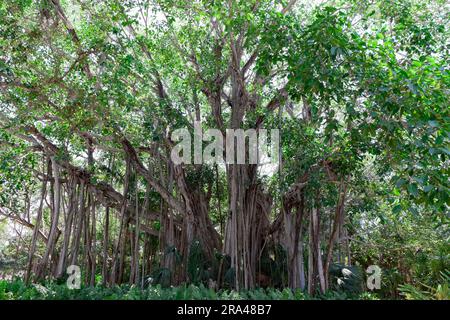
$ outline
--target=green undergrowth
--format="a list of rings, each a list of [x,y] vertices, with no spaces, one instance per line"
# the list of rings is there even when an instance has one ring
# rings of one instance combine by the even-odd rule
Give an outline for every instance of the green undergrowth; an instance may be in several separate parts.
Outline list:
[[[0,300],[302,300],[355,299],[372,300],[377,299],[376,294],[366,293],[355,295],[350,295],[343,292],[331,291],[323,295],[313,297],[299,290],[281,289],[270,288],[266,289],[261,288],[247,291],[243,291],[223,290],[215,291],[202,285],[197,286],[193,285],[183,285],[175,287],[163,288],[158,285],[148,287],[144,289],[126,284],[112,287],[97,286],[93,287],[82,287],[79,289],[70,289],[64,284],[58,284],[54,282],[48,282],[40,284],[26,284],[20,280],[0,280]]]

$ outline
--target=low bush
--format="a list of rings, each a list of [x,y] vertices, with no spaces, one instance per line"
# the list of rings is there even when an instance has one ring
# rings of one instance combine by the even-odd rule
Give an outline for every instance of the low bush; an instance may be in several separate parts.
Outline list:
[[[330,291],[323,295],[312,297],[300,290],[291,290],[286,288],[282,290],[270,288],[266,289],[258,289],[238,292],[231,290],[223,290],[215,291],[202,285],[181,285],[177,287],[169,287],[165,288],[160,285],[156,285],[143,289],[127,284],[111,287],[98,286],[94,287],[82,287],[79,289],[70,289],[64,284],[58,284],[53,282],[26,284],[21,280],[17,279],[12,281],[0,280],[0,300],[311,300],[332,299],[330,300],[343,299],[377,299],[376,295],[368,293],[353,295],[344,292]]]

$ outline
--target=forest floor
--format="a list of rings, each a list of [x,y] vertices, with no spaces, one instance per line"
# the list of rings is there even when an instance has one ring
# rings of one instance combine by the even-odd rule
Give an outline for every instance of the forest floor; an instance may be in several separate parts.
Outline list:
[[[81,286],[81,289],[69,289],[66,284],[58,284],[54,282],[49,282],[41,284],[27,284],[20,280],[0,280],[0,300],[331,300],[343,300],[347,299],[358,300],[379,300],[376,294],[365,292],[358,294],[349,294],[344,292],[332,291],[325,294],[312,297],[299,290],[269,288],[265,289],[260,288],[248,291],[237,292],[232,290],[222,290],[216,291],[201,285],[183,285],[176,287],[163,288],[158,285],[154,286],[150,286],[144,289],[129,285],[122,285],[109,288],[104,286],[86,287]]]

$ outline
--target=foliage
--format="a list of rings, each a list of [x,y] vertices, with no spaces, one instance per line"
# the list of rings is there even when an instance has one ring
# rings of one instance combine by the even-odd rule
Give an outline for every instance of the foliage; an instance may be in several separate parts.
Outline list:
[[[205,298],[218,299],[310,299],[301,291],[288,289],[298,287],[297,278],[309,278],[310,294],[317,291],[322,271],[326,271],[321,298],[374,298],[364,291],[364,270],[374,263],[382,268],[382,288],[376,295],[381,298],[431,299],[448,297],[448,284],[442,278],[450,268],[449,227],[450,188],[449,169],[450,116],[448,111],[450,86],[448,13],[442,0],[371,0],[327,1],[313,6],[311,1],[248,0],[186,1],[161,0],[125,1],[86,1],[14,0],[0,2],[0,242],[0,272],[19,273],[33,266],[32,280],[59,278],[54,282],[27,286],[18,281],[0,283],[0,298],[95,299]],[[170,133],[184,127],[192,134],[194,120],[201,120],[201,128],[281,129],[281,162],[278,168],[248,165],[175,164],[170,160],[173,143]],[[95,287],[72,291],[56,284],[69,259],[82,261],[84,282],[138,283],[151,277],[151,286],[144,290],[131,286]],[[232,292],[233,287],[258,288],[257,278],[265,276],[273,289]],[[213,291],[206,287],[217,280],[221,290]],[[313,212],[318,213],[316,230],[312,229]]]
[[[128,285],[117,286],[110,288],[100,286],[92,287],[83,287],[80,289],[68,289],[64,283],[59,285],[52,282],[41,284],[34,284],[27,286],[20,280],[8,281],[0,280],[0,300],[16,299],[19,300],[299,300],[322,299],[330,300],[343,299],[360,299],[369,300],[376,299],[376,296],[368,293],[364,293],[359,295],[351,295],[343,293],[330,292],[322,296],[311,297],[299,290],[293,291],[289,289],[258,289],[239,292],[227,290],[221,290],[217,292],[202,285],[184,285],[177,287],[164,288],[158,285],[154,286],[150,286],[143,290],[137,287]]]
[[[449,290],[450,282],[450,272],[449,271],[445,272],[441,272],[441,280],[437,286],[433,287],[420,283],[415,286],[411,284],[404,284],[399,287],[399,290],[404,297],[408,300],[450,300],[450,288]],[[421,289],[424,288],[425,290]]]

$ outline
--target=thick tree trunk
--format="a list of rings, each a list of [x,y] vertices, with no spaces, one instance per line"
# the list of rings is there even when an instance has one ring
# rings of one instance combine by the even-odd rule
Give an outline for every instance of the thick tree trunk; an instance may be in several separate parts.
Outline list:
[[[107,206],[105,209],[105,218],[103,234],[103,253],[102,274],[102,283],[105,287],[107,285],[109,277],[108,270],[108,257],[109,235],[109,226],[110,212],[110,208]]]
[[[84,201],[85,197],[85,183],[82,179],[79,188],[79,200],[77,214],[76,218],[77,224],[76,222],[75,236],[72,242],[71,265],[77,265],[78,261],[78,256],[80,245],[83,228],[84,221],[85,207]]]
[[[46,248],[44,255],[42,259],[39,273],[39,277],[44,276],[47,265],[56,245],[57,235],[57,230],[60,212],[61,198],[61,193],[60,174],[59,167],[54,157],[51,157],[52,173],[54,180],[53,192],[52,211],[51,225]]]
[[[126,240],[126,236],[128,223],[127,211],[129,186],[131,171],[131,165],[130,160],[127,156],[126,161],[126,170],[124,183],[123,194],[123,200],[121,210],[121,218],[119,232],[114,252],[113,259],[113,263],[111,277],[111,284],[113,285],[121,282],[123,274],[123,269]]]
[[[310,223],[312,223],[312,235],[313,247],[312,247],[316,264],[315,266],[319,280],[320,287],[320,291],[325,294],[326,288],[326,282],[324,270],[323,266],[321,250],[320,245],[320,224],[319,209],[314,207],[311,211],[311,217]]]
[[[290,288],[294,289],[298,288],[305,289],[305,279],[303,255],[303,227],[304,213],[303,200],[298,206],[295,214],[292,213],[292,209],[288,208],[284,209],[284,245],[287,251],[288,265],[288,284]]]
[[[310,212],[309,227],[308,226],[309,231],[308,242],[309,245],[308,250],[308,293],[309,295],[313,295],[315,290],[315,282],[316,274],[314,266],[314,239],[313,241],[314,235],[314,230],[312,220],[312,212]]]
[[[134,230],[131,234],[132,238],[130,239],[131,245],[131,256],[130,275],[129,284],[138,284],[139,280],[139,236],[140,228],[139,224],[140,222],[139,213],[139,209],[138,186],[136,181],[135,194],[135,214],[134,218],[135,218]]]
[[[94,197],[92,200],[91,212],[92,214],[92,220],[91,222],[92,226],[90,239],[91,243],[90,257],[91,267],[90,282],[90,286],[95,286],[95,281],[97,262],[96,260],[97,256],[96,235],[96,205]]]
[[[269,230],[269,217],[272,201],[270,197],[264,193],[260,186],[256,181],[256,166],[252,165],[240,165],[234,164],[229,166],[228,179],[230,186],[229,204],[230,212],[226,226],[224,249],[225,253],[231,257],[231,266],[234,270],[235,276],[234,286],[236,290],[254,288],[256,284],[256,275],[258,263],[265,237]]]
[[[92,195],[88,194],[87,206],[86,211],[84,223],[83,242],[83,249],[82,253],[83,258],[82,259],[84,266],[85,285],[88,286],[90,281],[91,267],[91,238],[90,229],[91,209]]]
[[[36,250],[37,240],[42,219],[43,211],[44,200],[46,196],[47,182],[47,180],[43,180],[42,185],[41,192],[41,196],[39,206],[37,211],[37,215],[35,225],[33,231],[31,246],[29,252],[28,260],[27,269],[25,276],[25,283],[29,283],[31,277],[31,273],[33,262],[34,254]]]
[[[327,283],[328,281],[328,274],[330,266],[333,256],[333,251],[335,243],[337,239],[342,232],[342,228],[344,223],[344,209],[345,201],[347,190],[347,183],[343,180],[341,180],[339,188],[339,194],[337,203],[335,211],[335,215],[332,229],[329,240],[328,245],[326,260],[324,268],[325,275],[327,276]]]
[[[201,246],[208,260],[214,259],[214,250],[220,248],[220,239],[218,234],[213,225],[209,216],[207,199],[202,190],[198,188],[193,188],[186,183],[184,171],[180,165],[176,165],[174,168],[174,177],[185,204],[185,214],[183,218],[184,226],[183,230],[184,234],[183,256],[188,257],[190,246],[194,240],[200,241]]]
[[[68,252],[70,243],[70,239],[72,232],[72,228],[73,220],[77,206],[77,185],[78,183],[76,178],[72,176],[69,186],[70,195],[69,196],[69,205],[66,219],[64,225],[64,235],[63,242],[59,259],[56,272],[56,277],[61,278],[64,273],[66,268],[66,264],[68,257]]]

